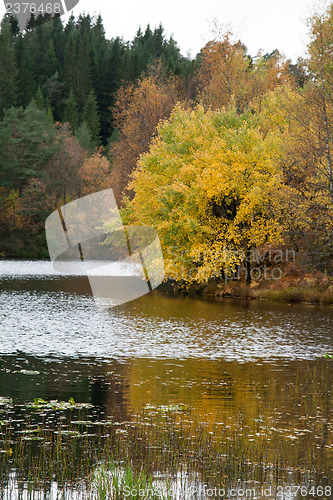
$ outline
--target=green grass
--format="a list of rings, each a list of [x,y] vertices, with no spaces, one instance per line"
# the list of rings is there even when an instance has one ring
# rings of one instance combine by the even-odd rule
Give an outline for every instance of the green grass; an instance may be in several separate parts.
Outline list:
[[[143,468],[141,471],[136,471],[128,464],[122,467],[113,462],[109,464],[104,463],[95,469],[92,481],[92,490],[95,495],[96,500],[122,500],[127,497],[136,500],[146,498],[152,500],[168,500],[170,497],[164,494],[162,490],[154,483],[152,474],[148,475]]]

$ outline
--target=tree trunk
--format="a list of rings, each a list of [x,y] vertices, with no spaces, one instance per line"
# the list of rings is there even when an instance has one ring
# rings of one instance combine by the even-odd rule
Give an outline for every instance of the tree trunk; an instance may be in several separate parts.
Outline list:
[[[251,282],[251,264],[250,260],[251,256],[251,248],[249,247],[247,247],[246,254],[246,280],[247,286],[250,286]]]

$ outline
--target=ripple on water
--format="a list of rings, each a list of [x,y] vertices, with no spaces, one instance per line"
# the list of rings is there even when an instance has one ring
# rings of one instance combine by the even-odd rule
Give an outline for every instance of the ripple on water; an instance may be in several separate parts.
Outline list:
[[[98,310],[91,295],[61,290],[63,277],[55,275],[49,262],[22,263],[0,262],[0,284],[6,280],[6,285],[0,292],[1,353],[10,354],[20,351],[26,354],[45,356],[49,355],[64,356],[95,356],[101,358],[197,358],[223,359],[245,362],[257,360],[290,359],[311,359],[324,354],[332,349],[333,339],[331,324],[333,313],[331,308],[317,308],[298,305],[289,307],[285,304],[257,304],[226,302],[222,303],[178,297],[169,297],[158,292],[144,296],[135,301],[107,311]],[[11,288],[10,283],[15,279],[16,286]],[[26,284],[37,278],[30,287]]]

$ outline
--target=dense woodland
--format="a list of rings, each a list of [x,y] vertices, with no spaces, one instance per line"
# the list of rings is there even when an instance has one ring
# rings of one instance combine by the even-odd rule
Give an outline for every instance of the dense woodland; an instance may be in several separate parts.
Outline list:
[[[199,282],[232,272],[253,249],[273,245],[277,248],[293,248],[299,257],[298,264],[302,269],[322,277],[333,272],[332,222],[333,194],[332,151],[333,139],[333,6],[323,15],[315,15],[310,22],[310,41],[307,57],[293,65],[276,50],[269,54],[249,55],[245,46],[228,31],[216,32],[193,60],[183,57],[175,40],[166,38],[162,27],[139,29],[133,41],[106,39],[102,18],[71,17],[65,26],[60,17],[31,19],[25,31],[21,33],[14,18],[6,17],[2,20],[0,38],[0,256],[8,258],[47,258],[44,227],[45,217],[57,207],[73,199],[104,188],[113,188],[125,222],[153,225],[160,234],[168,276],[190,282]]]
[[[0,219],[0,254],[9,257],[47,257],[43,225],[47,215],[58,204],[110,184],[109,178],[112,163],[109,150],[119,135],[116,106],[118,90],[138,82],[158,65],[161,74],[172,75],[184,82],[188,81],[193,70],[194,62],[183,57],[176,43],[172,38],[166,40],[162,25],[152,30],[148,26],[143,33],[140,28],[131,43],[118,38],[107,41],[101,17],[93,19],[87,15],[74,20],[72,16],[64,27],[59,15],[53,19],[31,18],[25,31],[20,32],[15,18],[5,17],[1,23],[0,46],[0,198],[1,212]]]

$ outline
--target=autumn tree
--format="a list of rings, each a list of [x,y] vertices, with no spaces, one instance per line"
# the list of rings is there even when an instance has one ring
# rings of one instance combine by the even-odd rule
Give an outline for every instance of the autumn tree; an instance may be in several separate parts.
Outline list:
[[[246,91],[247,78],[247,73],[249,69],[250,61],[247,56],[245,47],[239,42],[233,44],[231,32],[227,31],[206,44],[201,51],[202,55],[202,61],[199,75],[200,99],[205,107],[210,106],[214,109],[219,109],[231,102],[233,97],[240,108],[244,106],[244,102]]]
[[[206,108],[219,109],[227,105],[233,100],[238,111],[243,111],[256,98],[258,108],[264,94],[287,80],[288,63],[281,57],[278,51],[274,51],[270,54],[263,55],[259,53],[254,59],[247,54],[246,48],[240,41],[234,42],[231,31],[227,30],[218,32],[213,40],[207,43],[201,51],[201,58],[200,69],[197,79],[199,90],[198,98]]]
[[[41,234],[45,228],[45,220],[50,213],[56,208],[56,200],[54,194],[48,190],[45,181],[38,179],[31,179],[24,189],[17,206],[17,213],[21,219],[21,223],[16,223],[16,228],[20,228],[23,229],[27,238],[33,238]]]
[[[11,189],[10,192],[6,191],[4,187],[0,187],[0,232],[2,236],[2,240],[6,239],[5,238],[5,234],[9,234],[13,228],[22,228],[23,218],[19,211],[19,195],[18,190]]]
[[[258,129],[257,116],[248,113],[239,116],[233,106],[224,111],[205,111],[201,105],[190,112],[177,105],[168,121],[164,121],[158,128],[158,135],[151,145],[149,152],[142,156],[134,173],[131,185],[135,195],[125,211],[127,222],[148,225],[156,228],[162,241],[168,277],[189,282],[202,282],[225,273],[232,273],[250,249],[268,242],[281,242],[292,217],[297,224],[293,210],[302,211],[301,206],[292,205],[293,190],[285,184],[278,162],[280,138],[274,129],[265,134]]]
[[[118,91],[115,109],[115,124],[120,130],[119,140],[110,147],[113,168],[112,175],[112,184],[118,204],[122,201],[123,195],[133,195],[128,188],[130,176],[140,155],[148,150],[150,142],[156,133],[156,127],[160,120],[169,116],[180,96],[179,83],[173,78],[166,76],[161,67],[151,67],[149,76],[142,78],[136,85],[132,84],[124,86]]]
[[[44,171],[45,176],[48,180],[47,184],[48,192],[52,192],[56,200],[64,204],[71,200],[80,196],[80,182],[79,171],[86,157],[86,153],[80,143],[71,130],[68,124],[62,124],[58,123],[56,126],[56,140],[57,152],[53,155]]]
[[[312,153],[310,161],[314,164],[316,177],[320,187],[326,191],[333,203],[333,89],[333,6],[332,4],[324,15],[315,15],[311,20],[310,25],[311,41],[308,48],[309,50],[308,67],[310,78],[302,94],[304,111],[301,115],[299,111],[299,120],[302,125],[303,132],[307,137],[306,141],[311,147]]]
[[[96,192],[101,190],[111,188],[110,169],[110,165],[106,157],[104,156],[101,148],[100,148],[90,156],[86,157],[81,167],[78,172],[80,179],[80,191],[82,196]]]
[[[310,222],[308,230],[299,236],[298,243],[309,256],[314,267],[322,271],[328,270],[332,272],[333,247],[332,243],[333,231],[333,159],[332,155],[333,147],[333,79],[332,75],[333,61],[333,5],[323,14],[316,14],[310,20],[310,42],[308,48],[308,58],[304,62],[307,77],[302,87],[289,91],[283,90],[271,115],[279,116],[283,113],[289,116],[290,126],[288,133],[285,137],[283,148],[283,167],[287,177],[287,183],[308,199],[308,217]]]
[[[274,50],[271,54],[264,54],[259,53],[256,57],[252,59],[247,83],[246,98],[245,100],[248,106],[254,111],[260,112],[264,97],[270,92],[289,83],[291,81],[291,76],[289,70],[289,62],[280,54],[278,50]]]

